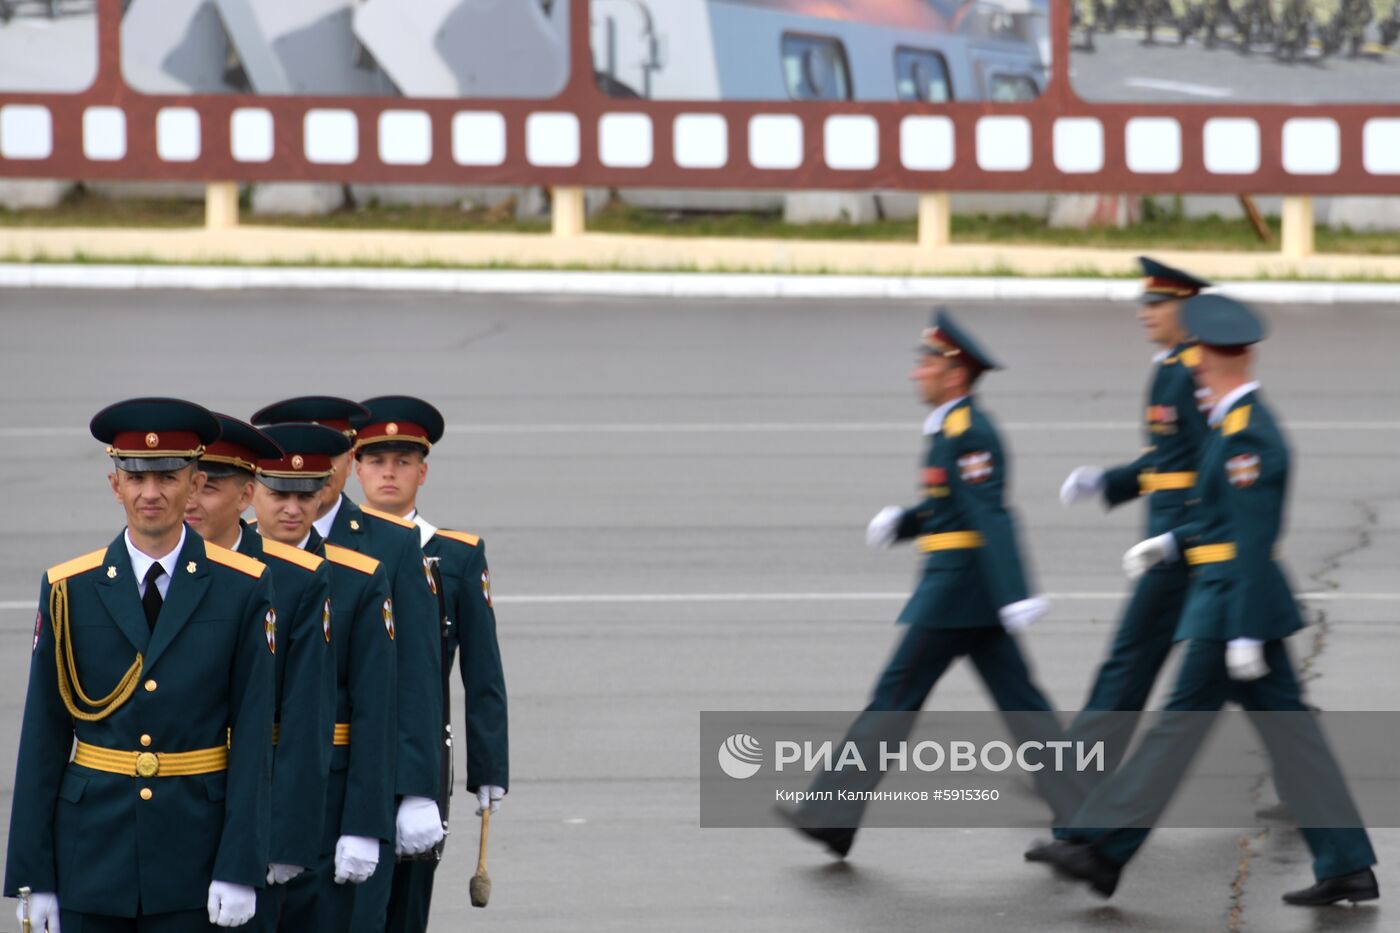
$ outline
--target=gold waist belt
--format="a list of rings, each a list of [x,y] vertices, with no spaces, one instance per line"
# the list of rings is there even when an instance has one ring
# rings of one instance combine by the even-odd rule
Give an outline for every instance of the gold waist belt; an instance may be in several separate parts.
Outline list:
[[[1141,472],[1138,477],[1141,493],[1145,495],[1164,490],[1184,490],[1192,488],[1195,484],[1197,477],[1196,472],[1168,472],[1164,473],[1150,472]]]
[[[347,723],[336,723],[334,728],[333,739],[333,745],[338,746],[348,746],[350,743],[349,735],[351,726]],[[273,745],[278,745],[280,738],[280,723],[273,723],[272,741]]]
[[[1232,542],[1207,545],[1188,548],[1185,552],[1186,562],[1191,565],[1197,565],[1227,562],[1235,559],[1237,555],[1236,545]]]
[[[146,778],[200,775],[225,771],[228,765],[228,749],[224,746],[215,747],[186,752],[162,753],[112,750],[78,741],[74,763],[92,769],[132,777]]]
[[[977,531],[958,531],[920,536],[916,539],[916,546],[921,553],[930,553],[938,551],[981,548],[984,543],[982,536]]]

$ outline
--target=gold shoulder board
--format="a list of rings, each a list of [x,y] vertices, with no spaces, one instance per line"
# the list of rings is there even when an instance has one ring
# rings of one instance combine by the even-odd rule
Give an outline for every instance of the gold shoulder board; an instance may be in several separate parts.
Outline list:
[[[361,506],[361,509],[364,514],[407,528],[414,528],[418,527],[414,523],[403,518],[395,515],[365,506]]]
[[[1193,369],[1199,366],[1201,361],[1201,351],[1199,347],[1193,345],[1182,350],[1178,357],[1181,363],[1185,366]]]
[[[337,545],[325,544],[326,559],[333,564],[350,568],[358,571],[367,575],[372,574],[379,566],[379,561],[355,551]]]
[[[460,542],[472,547],[478,547],[481,540],[479,536],[464,532],[439,529],[434,534],[448,539]]]
[[[307,551],[270,539],[266,539],[262,542],[265,554],[296,565],[313,572],[323,563],[323,559]]]
[[[1222,433],[1227,436],[1241,432],[1247,428],[1250,420],[1251,406],[1246,405],[1231,411],[1225,417],[1222,428]]]
[[[47,572],[47,578],[50,584],[55,584],[62,580],[96,568],[102,565],[106,554],[106,547],[83,555],[51,567]]]
[[[955,409],[946,416],[943,428],[943,433],[950,437],[957,437],[965,433],[971,427],[971,410],[967,407],[961,407]]]
[[[214,562],[231,568],[252,577],[257,578],[261,576],[265,570],[265,566],[262,562],[214,544],[206,543],[206,556]]]

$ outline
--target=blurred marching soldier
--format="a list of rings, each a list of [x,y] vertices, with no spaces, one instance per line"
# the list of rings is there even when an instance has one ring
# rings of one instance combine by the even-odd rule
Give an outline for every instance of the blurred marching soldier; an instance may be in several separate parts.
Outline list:
[[[1335,52],[1346,45],[1349,58],[1361,57],[1365,42],[1365,30],[1374,17],[1370,0],[1341,0],[1341,5],[1335,16]]]
[[[318,863],[334,712],[335,657],[324,631],[331,614],[329,565],[320,557],[301,548],[263,537],[239,518],[254,500],[258,463],[283,460],[283,451],[269,436],[244,422],[216,413],[222,431],[218,442],[208,445],[198,464],[207,477],[203,488],[186,510],[186,520],[202,537],[265,563],[270,572],[277,623],[277,653],[275,658],[271,838],[268,887],[260,893],[254,929],[276,931],[285,893],[284,884]]]
[[[1381,0],[1376,11],[1376,15],[1380,28],[1380,45],[1388,47],[1395,43],[1400,36],[1400,3],[1395,0]]]
[[[1277,26],[1275,30],[1275,56],[1285,61],[1294,61],[1307,47],[1313,24],[1309,0],[1276,0],[1275,19]],[[1351,0],[1343,0],[1344,4]],[[1368,4],[1370,0],[1362,0]]]
[[[317,573],[329,574],[330,601],[315,615],[313,637],[331,655],[330,677],[306,676],[301,683],[289,684],[283,707],[279,751],[289,743],[289,706],[295,702],[324,711],[313,743],[320,757],[306,764],[325,782],[314,818],[315,834],[301,841],[296,857],[311,849],[305,872],[290,877],[280,915],[269,929],[331,933],[348,929],[358,886],[369,879],[380,859],[381,846],[393,838],[394,683],[394,608],[384,570],[375,559],[323,542],[313,526],[324,487],[333,473],[332,460],[349,450],[349,441],[341,432],[317,425],[291,423],[267,427],[264,432],[279,448],[274,457],[259,459],[254,504],[262,547],[269,553],[294,552],[298,559],[318,561]]]
[[[1134,461],[1107,470],[1086,465],[1074,469],[1061,487],[1060,500],[1066,506],[1096,498],[1108,508],[1145,498],[1147,536],[1161,535],[1185,522],[1188,495],[1197,478],[1195,470],[1208,430],[1193,372],[1201,353],[1179,320],[1181,303],[1211,283],[1146,257],[1139,257],[1145,280],[1138,316],[1149,340],[1162,348],[1154,358],[1145,407],[1145,449]],[[1142,710],[1170,651],[1187,590],[1187,571],[1182,564],[1159,565],[1140,579],[1122,616],[1108,656],[1099,670],[1089,696],[1069,731],[1077,740],[1106,742],[1106,771],[1115,769],[1131,738],[1134,719],[1121,713]]]
[[[1186,34],[1184,25],[1188,12],[1184,0],[1145,0],[1142,11],[1145,34],[1142,45],[1156,45],[1155,32],[1156,26],[1160,22],[1174,26],[1178,33],[1178,43],[1183,42]]]
[[[1203,33],[1203,44],[1205,48],[1214,48],[1218,39],[1218,32],[1221,24],[1232,21],[1233,15],[1230,4],[1230,0],[1202,0],[1199,16],[1200,22],[1200,28]]]
[[[196,460],[219,436],[218,420],[198,405],[174,399],[144,398],[113,404],[92,419],[91,432],[112,456],[111,490],[126,512],[127,528],[107,546],[49,569],[41,584],[11,816],[5,895],[31,889],[29,922],[34,930],[107,931],[191,931],[245,924],[254,914],[256,894],[268,872],[268,824],[275,619],[265,565],[202,539],[183,523],[186,506],[203,481]]]
[[[440,691],[441,649],[439,608],[429,584],[429,568],[415,524],[400,517],[357,505],[343,493],[352,453],[348,450],[333,459],[334,474],[322,492],[321,513],[313,525],[326,542],[375,558],[383,564],[397,616],[396,683],[397,739],[394,794],[398,797],[395,842],[384,847],[375,875],[357,891],[351,933],[377,933],[385,927],[395,856],[428,853],[444,835],[438,807],[442,704]],[[255,424],[314,422],[339,430],[351,441],[368,413],[355,402],[331,397],[304,397],[282,401],[258,411],[252,419]]]
[[[1232,700],[1250,711],[1290,712],[1284,721],[1252,717],[1269,752],[1281,798],[1296,811],[1317,799],[1355,814],[1345,783],[1302,694],[1283,640],[1304,624],[1274,549],[1282,531],[1291,456],[1280,426],[1252,378],[1252,345],[1264,338],[1263,322],[1246,306],[1219,295],[1201,295],[1184,302],[1183,323],[1201,344],[1198,380],[1210,391],[1212,432],[1202,455],[1188,523],[1135,545],[1124,555],[1124,569],[1135,578],[1157,563],[1183,560],[1192,570],[1191,584],[1175,639],[1188,642],[1178,679],[1160,722],[1149,730],[1131,758],[1090,794],[1065,840],[1051,844],[1047,857],[1061,873],[1086,883],[1105,898],[1114,893],[1122,870],[1150,834],[1147,828],[1090,829],[1127,823],[1104,820],[1104,814],[1141,814],[1139,827],[1155,823],[1206,738],[1211,714]],[[1377,899],[1374,852],[1357,815],[1355,824],[1300,819],[1301,832],[1313,854],[1314,886],[1283,895],[1288,904],[1312,906]]]
[[[1013,634],[1041,618],[1050,606],[1045,598],[1032,595],[1012,514],[1005,505],[1008,461],[995,426],[971,395],[982,373],[1001,368],[946,311],[940,309],[925,332],[913,373],[922,400],[933,408],[923,427],[930,444],[921,477],[922,503],[912,508],[886,507],[870,522],[866,541],[875,548],[910,539],[927,558],[924,574],[897,621],[907,627],[876,686],[873,698],[846,738],[862,747],[863,760],[872,760],[879,742],[896,743],[907,737],[913,717],[889,717],[890,712],[916,713],[947,668],[961,656],[969,656],[996,704],[1006,715],[1013,734],[1030,724],[1041,740],[1058,732],[1049,704],[1034,683]],[[865,805],[857,802],[837,805],[806,805],[794,812],[780,810],[778,815],[840,858],[851,848]],[[1042,769],[1034,777],[1057,817],[1066,818],[1077,808],[1081,795],[1069,776]],[[818,776],[812,790],[850,791],[858,801],[882,779],[878,768],[865,772],[831,771]]]
[[[355,447],[355,469],[367,502],[379,510],[413,521],[419,529],[422,546],[434,566],[444,625],[442,684],[447,702],[454,655],[461,646],[460,675],[465,692],[466,788],[478,797],[478,815],[484,808],[496,813],[508,787],[507,704],[484,541],[474,534],[437,528],[421,516],[415,499],[429,472],[425,458],[444,433],[444,422],[439,410],[426,402],[412,397],[394,396],[368,399],[362,403],[371,414],[358,431]],[[387,928],[392,933],[426,930],[437,858],[402,860],[396,867]],[[445,707],[442,818],[447,823],[447,795],[451,790],[452,760],[450,713]]]

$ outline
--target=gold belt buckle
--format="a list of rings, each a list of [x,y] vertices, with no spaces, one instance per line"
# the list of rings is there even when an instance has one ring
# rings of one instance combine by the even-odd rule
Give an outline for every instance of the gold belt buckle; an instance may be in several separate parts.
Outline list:
[[[144,752],[137,755],[136,762],[136,771],[137,775],[143,778],[150,778],[156,776],[159,770],[159,761],[158,756],[154,753]]]

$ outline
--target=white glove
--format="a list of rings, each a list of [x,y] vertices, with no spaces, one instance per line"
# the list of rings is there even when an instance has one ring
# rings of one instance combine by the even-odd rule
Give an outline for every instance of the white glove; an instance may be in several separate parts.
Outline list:
[[[270,885],[284,884],[302,874],[305,870],[303,866],[278,863],[270,863],[266,881]]]
[[[899,524],[905,511],[899,506],[887,506],[880,511],[870,522],[867,528],[866,539],[868,547],[875,549],[890,548],[895,541]]]
[[[1062,485],[1060,492],[1060,500],[1063,506],[1070,506],[1080,501],[1100,495],[1105,487],[1105,474],[1101,468],[1094,466],[1080,466],[1072,471]]]
[[[444,835],[440,813],[436,802],[427,798],[406,796],[399,805],[396,822],[397,829],[396,854],[416,855],[428,851],[442,839]]]
[[[34,892],[29,895],[29,917],[33,933],[42,933],[47,929],[49,933],[60,933],[59,906],[57,895],[53,893],[44,893]],[[16,915],[17,921],[22,923],[24,918],[23,911],[23,902],[17,906]]]
[[[1042,618],[1050,609],[1050,601],[1044,597],[1035,596],[1003,606],[999,610],[1000,621],[1007,632],[1014,633],[1020,631]]]
[[[1228,642],[1226,649],[1226,664],[1230,679],[1238,681],[1249,681],[1256,680],[1266,675],[1270,670],[1264,659],[1263,643],[1255,639],[1237,638]]]
[[[1176,561],[1178,554],[1174,536],[1169,533],[1137,543],[1123,555],[1122,565],[1125,573],[1130,580],[1136,580],[1158,563]]]
[[[208,890],[207,910],[210,922],[221,927],[232,927],[244,925],[253,918],[256,910],[256,893],[255,888],[213,880]]]
[[[345,835],[338,838],[335,850],[334,863],[334,883],[339,884],[349,883],[358,884],[367,880],[373,875],[378,864],[380,847],[379,840],[367,837]]]
[[[489,811],[494,815],[500,808],[500,803],[506,792],[503,787],[492,785],[483,785],[478,789],[477,794],[478,808],[475,815],[481,815],[489,806]]]

